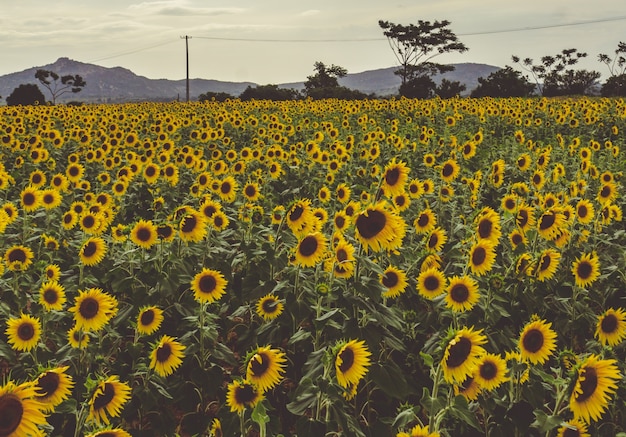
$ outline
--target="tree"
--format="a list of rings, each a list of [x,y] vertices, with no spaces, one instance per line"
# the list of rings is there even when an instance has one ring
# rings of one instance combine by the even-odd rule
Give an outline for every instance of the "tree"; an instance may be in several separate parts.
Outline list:
[[[621,97],[626,96],[626,43],[622,42],[618,42],[618,47],[614,52],[616,57],[612,58],[605,54],[599,54],[598,58],[600,62],[606,64],[609,70],[611,76],[609,78],[601,87],[601,95],[607,97]]]
[[[412,24],[406,25],[397,24],[386,21],[380,20],[379,25],[382,29],[400,65],[400,69],[394,72],[402,78],[401,85],[405,85],[413,79],[420,76],[432,76],[437,73],[452,71],[454,67],[434,63],[429,61],[440,54],[456,51],[461,53],[469,50],[463,43],[459,42],[457,36],[447,27],[451,24],[448,20],[430,22],[419,20],[417,25]],[[412,85],[409,89],[415,89]]]
[[[626,43],[622,42],[618,42],[618,48],[614,52],[616,57],[612,58],[605,54],[598,54],[598,60],[603,63],[606,64],[609,69],[611,76],[617,76],[621,75],[626,74]]]
[[[24,105],[45,104],[45,98],[43,94],[37,85],[33,84],[20,84],[6,99],[7,105],[11,106],[20,105]]]
[[[535,89],[535,85],[531,83],[523,76],[521,72],[515,70],[509,65],[504,68],[492,73],[486,78],[478,78],[479,85],[471,92],[471,97],[525,97],[531,95]]]
[[[466,85],[462,84],[458,81],[450,81],[444,78],[441,82],[436,88],[435,93],[439,97],[444,99],[451,98],[458,96],[464,91],[466,90]]]
[[[38,69],[34,76],[43,86],[47,88],[51,95],[53,104],[56,104],[56,99],[62,95],[68,92],[76,93],[80,92],[86,83],[80,75],[68,75],[60,76],[56,73],[52,71],[42,69]],[[61,82],[59,83],[59,77]]]
[[[228,99],[232,99],[235,97],[225,92],[209,92],[211,91],[198,95],[198,100],[201,102],[206,101],[210,101],[215,100],[213,101],[223,102],[227,100]]]
[[[436,84],[429,76],[421,75],[411,79],[405,83],[400,85],[399,91],[399,95],[409,98],[427,99],[435,96]]]
[[[344,99],[360,99],[368,97],[363,93],[339,85],[338,79],[347,76],[347,70],[342,67],[333,65],[327,66],[322,62],[319,61],[314,64],[315,74],[307,77],[307,81],[304,83],[306,96],[315,99],[333,98]]]
[[[239,98],[244,101],[255,99],[256,100],[271,100],[278,101],[293,100],[299,98],[299,93],[293,89],[289,89],[279,88],[278,85],[269,84],[255,87],[248,86],[240,95]]]
[[[576,94],[586,94],[590,92],[592,87],[601,76],[600,72],[583,70],[576,70],[571,67],[577,63],[582,58],[587,57],[586,53],[580,52],[576,49],[565,49],[554,56],[542,56],[540,65],[535,65],[531,58],[527,58],[520,62],[520,58],[514,55],[512,58],[514,63],[519,64],[522,68],[531,73],[537,85],[537,88],[542,96],[554,96]]]
[[[330,88],[339,87],[338,78],[345,77],[347,74],[347,70],[343,67],[332,65],[328,67],[322,62],[319,61],[314,63],[315,75],[307,76],[307,80],[304,84],[307,95],[310,90],[318,88]]]
[[[601,90],[601,95],[605,97],[626,97],[626,74],[620,74],[622,75],[612,76],[602,85]]]

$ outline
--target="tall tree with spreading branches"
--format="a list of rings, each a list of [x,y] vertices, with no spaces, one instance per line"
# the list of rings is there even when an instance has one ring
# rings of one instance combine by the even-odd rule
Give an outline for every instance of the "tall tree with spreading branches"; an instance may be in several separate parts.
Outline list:
[[[431,76],[435,74],[455,70],[452,66],[434,63],[430,60],[439,55],[456,51],[462,53],[469,50],[448,27],[451,23],[446,20],[434,22],[419,20],[417,25],[413,24],[405,25],[392,23],[388,21],[379,20],[379,25],[382,29],[400,65],[400,69],[395,72],[401,77],[403,87],[413,79],[422,76]]]
[[[612,59],[609,55],[603,54],[598,54],[598,60],[603,63],[609,68],[610,76],[601,88],[601,92],[602,96],[611,97],[621,97],[626,96],[626,43],[622,42],[618,42],[618,48],[614,51],[615,55]]]
[[[554,56],[545,56],[541,58],[541,64],[535,64],[531,58],[526,58],[522,61],[518,56],[512,56],[512,60],[532,75],[536,83],[540,95],[545,96],[554,96],[578,94],[588,94],[601,75],[598,71],[578,70],[571,68],[582,58],[588,55],[583,52],[579,52],[576,48],[563,50]]]
[[[52,99],[52,103],[55,104],[58,97],[68,92],[76,93],[80,92],[86,83],[80,75],[68,75],[60,76],[55,72],[48,70],[38,69],[35,74],[35,78],[50,92]]]

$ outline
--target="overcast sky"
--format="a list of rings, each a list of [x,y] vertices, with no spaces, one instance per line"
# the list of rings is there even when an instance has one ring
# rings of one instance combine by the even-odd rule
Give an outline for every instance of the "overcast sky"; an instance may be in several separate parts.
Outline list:
[[[589,55],[578,67],[600,71],[605,79],[609,70],[596,60],[599,53],[612,54],[620,41],[626,41],[626,11],[622,0],[530,0],[520,1],[484,0],[236,0],[226,1],[176,0],[84,0],[80,1],[58,0],[0,0],[0,75],[48,64],[61,57],[108,67],[121,66],[148,78],[181,79],[185,77],[185,41],[182,36],[189,35],[190,77],[195,78],[254,82],[262,84],[302,81],[313,72],[313,64],[317,61],[342,66],[352,73],[398,65],[378,23],[380,19],[402,24],[441,20],[451,21],[450,28],[470,50],[462,54],[444,54],[433,59],[441,63],[477,62],[498,66],[512,65],[511,54],[538,59],[545,55],[553,55],[567,48],[575,48]]]

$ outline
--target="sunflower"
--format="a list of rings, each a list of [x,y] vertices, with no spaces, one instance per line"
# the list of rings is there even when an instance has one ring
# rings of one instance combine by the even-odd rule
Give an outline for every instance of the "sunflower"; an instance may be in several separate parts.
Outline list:
[[[256,307],[256,313],[265,320],[268,321],[272,320],[278,317],[282,312],[284,308],[283,304],[274,294],[268,294],[258,300]]]
[[[228,203],[232,203],[236,198],[237,194],[238,184],[233,176],[227,176],[226,178],[219,182],[219,186],[217,190],[217,193],[221,200]]]
[[[445,161],[441,166],[440,174],[443,181],[447,182],[451,182],[458,177],[460,171],[460,167],[457,162],[453,159],[448,159],[450,160]]]
[[[474,243],[470,249],[468,262],[471,272],[479,276],[484,275],[492,269],[495,261],[496,254],[494,245],[488,240],[479,240]]]
[[[561,258],[561,254],[557,251],[553,249],[549,248],[543,251],[540,255],[536,268],[536,275],[538,280],[542,282],[546,280],[551,279],[555,274],[559,264]]]
[[[508,236],[508,239],[513,249],[517,249],[520,245],[526,245],[528,244],[528,240],[525,233],[523,233],[520,229],[516,228],[511,231]]]
[[[572,265],[572,272],[574,276],[576,285],[584,288],[592,284],[600,275],[600,263],[596,252],[584,254],[575,260]]]
[[[31,212],[37,209],[41,204],[41,191],[34,187],[28,186],[21,191],[20,196],[20,202],[24,211]]]
[[[335,228],[339,231],[343,231],[343,230],[347,229],[350,224],[349,215],[348,217],[344,211],[337,211],[334,216],[333,219],[333,223]]]
[[[412,199],[416,199],[420,197],[424,194],[422,183],[417,179],[414,179],[409,182],[407,190],[408,190],[409,195]]]
[[[396,437],[440,437],[440,433],[436,432],[429,432],[429,425],[423,426],[419,425],[415,425],[410,431],[410,433],[404,433],[402,432],[398,433]]]
[[[210,226],[217,231],[221,231],[229,227],[230,221],[228,217],[222,210],[218,211],[211,217]]]
[[[558,430],[557,437],[592,437],[587,431],[587,425],[583,422],[579,420],[571,420],[563,424]]]
[[[595,335],[602,344],[614,347],[626,338],[626,312],[621,308],[616,309],[610,308],[601,315],[598,318],[596,326]]]
[[[384,288],[384,290],[381,295],[385,298],[395,298],[404,293],[408,284],[406,273],[404,271],[393,266],[388,266],[379,276],[379,281]]]
[[[418,214],[414,221],[414,225],[415,229],[418,234],[430,232],[435,227],[437,223],[437,219],[435,214],[430,208],[426,208]]]
[[[78,223],[82,231],[88,234],[93,235],[97,235],[102,230],[103,226],[102,215],[98,213],[92,212],[88,210],[84,210],[80,215],[78,219]]]
[[[92,434],[87,435],[86,437],[132,437],[132,435],[126,431],[120,428],[113,428],[109,429],[106,429],[98,431]]]
[[[84,166],[76,162],[74,163],[70,163],[66,168],[65,174],[67,178],[70,182],[76,183],[80,181],[85,171]]]
[[[443,293],[447,284],[447,280],[443,272],[441,272],[437,267],[431,267],[420,272],[417,278],[417,289],[419,294],[431,300]]]
[[[60,278],[61,274],[60,267],[56,264],[49,264],[44,270],[44,277],[48,280],[54,281],[58,281]]]
[[[576,217],[579,222],[585,224],[590,223],[593,219],[595,215],[595,210],[593,205],[588,199],[582,199],[577,202],[575,210],[576,212]]]
[[[73,316],[77,328],[87,331],[97,331],[103,328],[117,312],[117,299],[99,288],[90,288],[86,290],[79,290],[79,294],[75,299],[75,305],[68,310],[74,314]]]
[[[354,274],[355,266],[355,259],[354,255],[355,249],[353,245],[349,243],[340,235],[338,243],[333,242],[334,248],[334,255],[326,259],[324,266],[325,271],[332,272],[335,277],[344,278],[350,278]]]
[[[361,243],[366,251],[370,246],[374,252],[378,252],[384,249],[391,251],[398,249],[401,245],[406,232],[406,224],[400,216],[387,210],[387,202],[381,201],[365,208],[354,217],[355,229],[356,237]]]
[[[264,395],[258,390],[257,386],[249,382],[240,380],[235,380],[228,384],[227,390],[226,403],[230,408],[230,412],[243,413],[246,407],[253,408],[261,401],[264,399]]]
[[[335,367],[337,380],[340,386],[347,388],[351,385],[357,385],[367,372],[370,364],[370,358],[371,354],[368,349],[364,341],[350,340],[350,341],[341,343],[335,358]]]
[[[533,320],[525,325],[520,335],[518,342],[518,346],[520,353],[521,361],[529,361],[533,364],[541,364],[545,363],[556,348],[556,342],[557,334],[551,328],[552,324],[542,320]]]
[[[462,395],[465,399],[469,401],[473,401],[477,400],[479,395],[481,391],[481,387],[473,376],[468,376],[462,383],[454,385],[454,391],[455,395]]]
[[[196,274],[191,282],[191,288],[193,291],[195,300],[201,303],[209,302],[210,303],[220,299],[225,293],[227,281],[222,274],[218,271],[206,268],[203,268],[202,271]]]
[[[54,408],[65,400],[69,398],[74,383],[70,375],[64,373],[69,369],[69,365],[63,367],[59,367],[45,371],[40,374],[35,382],[35,386],[38,396],[38,400],[44,404],[43,412],[52,412]]]
[[[255,201],[259,199],[261,197],[259,184],[257,183],[252,182],[248,182],[243,188],[242,192],[245,198],[249,201]]]
[[[614,394],[618,388],[617,383],[622,377],[615,359],[600,359],[599,356],[592,354],[585,359],[576,372],[576,377],[569,404],[571,410],[574,416],[574,420],[581,420],[587,423],[599,420],[610,402],[610,396]]]
[[[519,200],[517,195],[513,194],[508,194],[504,196],[503,197],[501,201],[501,206],[503,210],[507,212],[512,214],[516,211],[518,204]]]
[[[474,378],[481,388],[488,391],[493,390],[500,386],[503,383],[510,379],[506,376],[507,370],[506,360],[501,357],[501,356],[489,353],[486,353],[481,359],[474,374]]]
[[[516,223],[519,228],[524,232],[528,231],[531,228],[536,224],[535,212],[534,208],[530,206],[525,204],[520,204],[518,208],[516,216]]]
[[[295,250],[295,263],[304,267],[314,267],[326,254],[326,250],[328,243],[325,236],[319,232],[309,234],[300,240]]]
[[[43,306],[46,311],[50,311],[54,310],[61,311],[66,300],[64,289],[62,285],[55,280],[51,280],[43,283],[39,290],[39,303]]]
[[[67,333],[68,341],[72,348],[78,349],[82,349],[86,348],[90,340],[89,335],[81,329],[74,325]]]
[[[149,335],[157,331],[164,319],[163,310],[155,306],[148,306],[140,309],[139,314],[137,318],[137,332],[145,335]]]
[[[322,203],[326,203],[330,201],[331,199],[331,193],[327,186],[322,186],[318,191],[318,198]]]
[[[35,348],[41,337],[41,327],[39,319],[23,313],[19,318],[12,317],[7,320],[7,327],[5,332],[8,338],[7,340],[13,349],[27,352],[34,348]]]
[[[300,199],[294,203],[287,213],[286,218],[287,225],[292,231],[296,237],[301,237],[307,234],[312,228],[315,219],[311,205],[310,199]]]
[[[447,235],[445,230],[439,227],[435,227],[429,234],[426,239],[426,250],[430,253],[435,253],[440,252],[443,248],[448,239]]]
[[[146,220],[140,219],[133,227],[130,232],[130,238],[132,242],[136,245],[145,249],[149,249],[156,243],[158,239],[157,226],[150,220]]]
[[[547,240],[555,240],[560,234],[566,224],[567,221],[563,213],[555,208],[552,208],[545,211],[537,220],[537,230],[542,237]]]
[[[490,207],[484,207],[475,219],[475,226],[477,237],[480,241],[482,239],[490,241],[496,247],[501,236],[500,216]]]
[[[443,356],[442,363],[444,378],[448,383],[461,383],[469,377],[473,375],[486,352],[482,345],[487,342],[486,336],[482,334],[482,330],[476,331],[472,328],[463,327],[456,332],[446,345]]]
[[[53,189],[46,189],[41,192],[40,197],[40,204],[46,209],[53,209],[57,207],[61,204],[62,200],[62,196],[57,190]]]
[[[403,161],[396,162],[396,158],[393,158],[386,166],[383,173],[381,188],[387,197],[392,197],[404,192],[410,170]]]
[[[336,197],[339,202],[343,204],[347,203],[350,199],[351,195],[351,190],[349,186],[345,183],[340,183],[337,187],[335,191]]]
[[[262,394],[277,385],[282,379],[285,371],[284,367],[287,360],[284,352],[266,346],[264,347],[258,347],[256,351],[252,354],[247,363],[246,368],[246,381],[255,385]]]
[[[17,385],[10,380],[6,385],[0,387],[0,436],[15,437],[43,437],[47,434],[38,427],[46,425],[46,417],[43,411],[45,407],[39,400],[36,391],[36,387],[34,383],[28,382]]]
[[[15,245],[10,247],[6,251],[4,255],[5,264],[9,270],[16,271],[26,270],[32,263],[34,255],[31,249],[27,247],[20,245]]]
[[[223,437],[223,434],[220,420],[216,418],[212,420],[212,422],[210,430],[210,437]]]
[[[150,356],[151,361],[149,367],[162,377],[166,377],[173,373],[182,363],[182,359],[184,356],[184,352],[185,346],[179,342],[174,338],[164,334],[159,341],[154,346]]]
[[[601,205],[605,205],[614,201],[617,196],[617,183],[610,181],[612,182],[607,182],[602,184],[600,188],[596,197],[598,201]]]
[[[120,416],[124,405],[131,397],[131,389],[128,384],[120,381],[118,375],[112,375],[105,380],[98,383],[89,401],[89,413],[87,419],[88,423],[94,421],[99,425],[103,423],[110,424],[110,417],[116,417]]]
[[[449,281],[446,290],[445,302],[447,307],[457,312],[462,312],[471,310],[478,301],[480,297],[479,288],[477,283],[471,276],[453,276]]]
[[[99,263],[103,260],[105,255],[107,251],[107,247],[106,243],[104,239],[100,237],[90,237],[82,246],[79,252],[79,256],[82,263],[87,266],[91,266],[95,265]]]
[[[179,236],[181,240],[188,242],[198,242],[204,239],[207,233],[205,215],[193,209],[189,209],[182,218],[179,224]],[[216,214],[223,212],[220,210],[214,212],[210,219],[214,219]]]

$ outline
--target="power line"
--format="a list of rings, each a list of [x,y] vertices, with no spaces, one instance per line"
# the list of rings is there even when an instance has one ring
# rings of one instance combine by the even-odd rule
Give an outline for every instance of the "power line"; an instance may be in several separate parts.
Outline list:
[[[273,43],[352,43],[386,41],[386,38],[343,38],[321,39],[268,39],[246,38],[236,38],[205,36],[194,36],[194,38],[219,41]],[[456,34],[458,36],[476,36],[537,30],[602,23],[626,20],[626,16],[617,16],[598,19],[548,25],[541,25],[486,31],[469,32]],[[87,61],[88,62],[96,62],[132,54],[171,44],[178,40],[169,40],[151,45],[112,54]]]
[[[524,31],[546,29],[573,26],[592,24],[608,22],[625,20],[626,16],[621,16],[615,17],[601,19],[581,21],[577,22],[548,25],[531,26],[527,27],[515,28],[498,30],[490,31],[485,31],[465,33],[460,33],[456,35],[461,36],[466,36],[483,35],[504,33]]]
[[[237,38],[215,37],[198,36],[194,36],[194,38],[213,40],[229,41],[250,42],[269,42],[292,43],[303,43],[336,42],[362,42],[383,41],[386,39],[378,38],[368,38],[346,39],[267,39],[245,38]]]
[[[148,46],[126,51],[116,53],[96,59],[88,60],[88,63],[101,61],[123,56],[140,52],[152,49],[158,47],[174,43],[177,40],[169,40],[158,43]]]
[[[591,20],[557,24],[532,26],[497,30],[462,33],[457,34],[457,36],[471,36],[497,34],[515,32],[537,30],[574,26],[593,24],[616,21],[626,20],[626,16],[613,17]],[[284,43],[301,43],[354,42],[362,42],[385,41],[385,38],[365,38],[343,39],[266,39],[244,38],[210,37],[211,36],[196,36],[194,38],[223,41],[246,42],[261,42]]]

